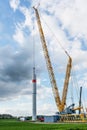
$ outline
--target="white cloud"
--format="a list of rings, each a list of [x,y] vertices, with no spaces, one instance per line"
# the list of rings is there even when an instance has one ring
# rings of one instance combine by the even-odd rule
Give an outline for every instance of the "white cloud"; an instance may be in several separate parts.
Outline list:
[[[24,32],[20,29],[22,28],[17,27],[14,35],[13,36],[14,40],[18,42],[21,46],[24,46],[25,37],[24,36]]]
[[[71,55],[73,59],[73,61],[76,65],[76,63],[80,63],[79,66],[80,69],[86,69],[84,67],[82,68],[81,64],[82,65],[83,63],[86,68],[86,63],[87,63],[85,55],[87,55],[87,51],[82,50],[82,46],[84,46],[82,42],[80,40],[81,38],[87,40],[87,32],[86,28],[87,24],[87,13],[86,9],[87,1],[85,0],[82,1],[78,0],[64,0],[62,1],[55,1],[55,3],[54,4],[52,0],[49,5],[49,1],[43,1],[41,2],[45,4],[41,4],[40,9],[44,11],[44,10],[49,12],[49,14],[46,13],[46,12],[42,14],[45,20],[51,28],[55,34],[57,38],[66,50],[68,50]],[[54,50],[55,54],[54,57],[57,56],[57,58],[55,61],[58,61],[59,58],[58,55],[60,55],[60,51],[61,49],[57,46],[56,45],[58,43],[53,43],[53,44],[49,44],[50,48],[52,48],[51,51],[51,55]],[[70,36],[68,37],[73,37],[72,41],[69,41],[67,34],[65,33],[68,33],[64,31],[64,29],[68,29],[67,30]],[[60,19],[61,25],[63,27],[58,27],[58,23]],[[49,43],[53,42],[52,39],[53,39],[51,35],[51,42]],[[64,57],[62,53],[61,52],[61,57]],[[54,44],[55,44],[54,48],[53,45]],[[46,28],[45,31],[46,33]],[[56,53],[59,52],[58,54]],[[86,46],[86,43],[85,44]]]
[[[40,114],[46,114],[44,115],[49,114],[47,115],[51,114],[55,114],[56,111],[58,111],[56,106],[54,96],[53,95],[51,85],[49,88],[45,86],[41,86],[41,84],[37,91],[37,113]]]
[[[76,9],[74,9],[72,8],[70,12],[70,8],[65,10],[64,9],[63,17],[62,15],[61,19],[64,23],[64,26],[67,27],[68,27],[68,28],[71,32],[72,35],[77,35],[77,37],[79,33],[84,35],[85,33],[87,37],[87,31],[85,29],[86,26],[83,25],[86,25],[87,20],[86,15],[87,17],[87,14],[83,12],[79,12],[81,11],[80,8]],[[86,10],[85,11],[86,13]]]
[[[32,31],[33,26],[32,23],[32,14],[31,16],[32,12],[31,9],[29,9],[26,7],[19,5],[18,10],[19,8],[19,10],[22,14],[24,16],[24,20],[21,22],[17,22],[16,26],[15,27],[15,33],[13,35],[13,39],[18,42],[21,46],[26,46],[23,44],[26,44],[26,38],[27,40],[29,36]]]
[[[51,26],[54,33],[55,31],[55,34],[58,39],[62,44],[65,49],[69,51],[73,58],[75,57],[76,58],[79,60],[79,57],[82,57],[83,55],[83,53],[85,53],[84,55],[86,55],[86,53],[81,50],[82,43],[78,40],[84,36],[84,39],[86,39],[87,31],[85,28],[86,28],[87,19],[86,15],[86,7],[87,1],[85,0],[81,1],[77,0],[66,0],[60,1],[56,0],[55,3],[51,0],[47,1],[43,0],[40,3],[40,9],[43,8],[43,11],[46,10],[50,12],[51,13],[53,12],[54,15],[49,14],[49,15],[45,13],[41,12],[45,20],[49,25],[50,28]],[[22,30],[24,28],[28,27],[31,33],[32,31],[32,15],[34,15],[31,10],[27,8],[22,6],[22,8],[20,5],[19,9],[24,16],[25,16],[25,20],[22,22],[22,26],[21,29],[16,28],[18,29],[15,32],[14,36],[13,36],[16,41],[17,41],[22,45],[23,45],[24,39],[24,34]],[[61,53],[62,58],[63,56],[63,55],[60,48],[57,44],[58,44],[55,40],[54,42],[54,37],[55,36],[51,35],[46,34],[50,32],[46,32],[47,29],[46,28],[44,24],[45,32],[46,36],[49,40],[49,44],[51,56],[53,56],[52,54],[54,50],[54,56],[56,57],[55,62],[59,59],[57,52]],[[67,36],[65,34],[64,28],[68,28],[67,29],[71,36],[75,36],[74,40],[72,42],[68,40]],[[62,24],[62,28],[59,27],[57,23],[60,22],[57,20],[60,20]],[[51,36],[51,42],[50,40],[50,36]],[[54,45],[55,43],[55,47]]]
[[[17,10],[20,3],[20,0],[10,0],[10,3],[11,9],[12,7],[15,12],[16,10],[16,8]]]
[[[75,0],[77,1],[73,0],[64,0],[62,1],[58,4],[57,5],[55,9],[53,8],[55,10],[52,10],[56,13],[54,13],[56,17],[60,19],[64,27],[68,29],[70,31],[71,35],[76,35],[81,34],[83,35],[84,33],[87,37],[87,30],[84,28],[86,28],[87,18],[87,12],[86,10],[87,2],[86,0],[80,1],[82,0]]]
[[[25,7],[20,6],[19,9],[21,12],[25,17],[24,24],[23,22],[23,27],[28,27],[30,30],[32,27],[32,18],[31,9],[29,9]]]

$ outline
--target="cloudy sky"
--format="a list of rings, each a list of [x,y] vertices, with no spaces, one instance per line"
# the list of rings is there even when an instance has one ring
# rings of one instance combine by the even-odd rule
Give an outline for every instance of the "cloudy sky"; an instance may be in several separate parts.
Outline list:
[[[60,45],[62,45],[65,50],[69,53],[72,58],[73,62],[72,72],[68,92],[67,99],[66,101],[68,106],[74,102],[78,106],[79,94],[79,87],[82,86],[83,88],[82,98],[84,109],[87,105],[87,0],[54,0],[39,0],[1,0],[0,3],[0,113],[8,113],[17,116],[24,115],[28,115],[27,116],[32,114],[32,79],[33,57],[33,49],[35,45],[35,59],[37,79],[37,114],[54,114],[57,110],[52,91],[47,70],[44,57],[42,48],[39,36],[37,25],[34,11],[32,7],[34,6],[37,7],[40,13],[41,20],[45,35],[50,56],[54,70],[57,83],[58,83],[58,88],[61,97],[62,93],[64,79],[66,66],[67,64],[68,58],[64,52]]]

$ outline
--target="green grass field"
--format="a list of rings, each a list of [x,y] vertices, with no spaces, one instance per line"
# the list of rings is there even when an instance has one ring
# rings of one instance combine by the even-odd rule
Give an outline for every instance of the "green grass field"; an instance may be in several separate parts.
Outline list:
[[[79,124],[81,123],[75,124],[49,124],[37,123],[23,122],[12,120],[0,120],[0,130],[87,130],[87,124]]]

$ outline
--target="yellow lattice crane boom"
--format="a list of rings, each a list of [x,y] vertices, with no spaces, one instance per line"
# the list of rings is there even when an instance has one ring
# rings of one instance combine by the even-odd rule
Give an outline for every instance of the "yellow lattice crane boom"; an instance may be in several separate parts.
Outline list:
[[[65,78],[63,90],[62,97],[62,106],[60,111],[62,112],[63,111],[66,104],[66,100],[68,89],[69,82],[71,70],[72,64],[72,60],[70,56],[69,55],[68,64],[67,65]]]
[[[48,71],[49,75],[52,88],[56,104],[59,111],[60,112],[62,112],[64,110],[66,102],[66,98],[67,94],[68,86],[70,75],[72,63],[72,60],[70,56],[69,55],[69,60],[67,66],[65,79],[63,91],[62,101],[60,98],[58,89],[57,84],[55,78],[54,72],[52,67],[51,62],[48,51],[45,38],[42,27],[39,14],[37,8],[33,7],[35,11],[37,22],[39,31],[40,37],[42,44],[44,54],[45,58]]]

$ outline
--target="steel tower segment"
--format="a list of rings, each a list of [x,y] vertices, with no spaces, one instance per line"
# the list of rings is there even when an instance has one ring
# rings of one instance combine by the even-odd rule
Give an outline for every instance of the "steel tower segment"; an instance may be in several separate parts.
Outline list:
[[[35,121],[37,119],[36,114],[36,80],[35,67],[33,67],[33,81],[32,79],[33,86],[32,99],[32,120]]]

